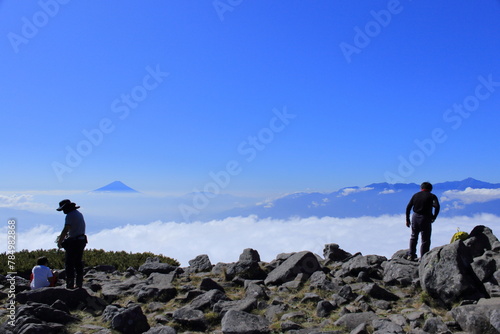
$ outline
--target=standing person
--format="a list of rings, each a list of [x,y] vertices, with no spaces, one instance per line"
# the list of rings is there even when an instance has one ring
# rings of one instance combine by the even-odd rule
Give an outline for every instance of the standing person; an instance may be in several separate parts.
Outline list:
[[[65,256],[66,286],[69,290],[75,288],[75,273],[76,275],[76,287],[81,288],[83,284],[83,264],[82,259],[84,249],[87,243],[87,238],[85,234],[85,229],[86,227],[83,215],[78,210],[79,206],[67,199],[60,201],[59,204],[59,208],[55,209],[58,211],[63,211],[66,215],[64,227],[60,235],[57,239],[58,248],[64,248],[66,252]]]
[[[432,223],[436,220],[440,210],[440,205],[437,196],[431,193],[433,187],[431,183],[427,182],[423,182],[421,185],[421,191],[413,195],[408,204],[406,210],[406,226],[411,228],[411,235],[409,245],[409,250],[406,258],[414,262],[417,258],[416,251],[419,234],[421,234],[421,242],[420,253],[421,257],[429,251],[431,242]],[[410,222],[410,214],[413,207],[413,214]]]
[[[57,273],[53,273],[53,272],[48,266],[48,259],[44,256],[37,259],[37,265],[33,267],[31,276],[30,289],[36,289],[44,287],[54,287],[57,280]]]

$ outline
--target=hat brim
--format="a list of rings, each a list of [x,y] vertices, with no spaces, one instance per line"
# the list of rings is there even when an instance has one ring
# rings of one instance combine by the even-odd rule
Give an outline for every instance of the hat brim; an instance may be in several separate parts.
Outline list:
[[[81,207],[79,206],[78,206],[74,203],[72,202],[68,202],[70,203],[66,203],[55,210],[59,211],[63,211],[64,208],[70,206],[74,206],[76,210],[77,209]]]

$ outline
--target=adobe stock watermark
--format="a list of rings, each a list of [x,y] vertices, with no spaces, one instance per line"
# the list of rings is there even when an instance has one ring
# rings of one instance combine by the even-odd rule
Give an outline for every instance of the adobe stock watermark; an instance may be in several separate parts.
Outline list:
[[[231,12],[244,1],[242,0],[213,0],[212,4],[221,22],[225,21],[224,20],[224,16],[227,11]]]
[[[15,53],[19,53],[21,45],[25,45],[38,35],[39,31],[47,25],[50,21],[53,18],[58,14],[62,5],[66,5],[70,0],[41,0],[37,2],[40,9],[37,11],[30,17],[23,16],[21,19],[22,23],[19,33],[10,32],[6,35]]]
[[[185,222],[191,221],[191,216],[197,215],[210,204],[211,200],[219,195],[223,189],[227,188],[233,178],[240,174],[243,170],[244,163],[250,163],[258,157],[259,153],[266,149],[274,140],[276,135],[284,130],[296,116],[295,114],[289,114],[285,105],[281,110],[273,108],[273,115],[270,119],[267,126],[259,130],[255,135],[251,135],[237,145],[237,152],[243,160],[230,160],[225,164],[225,168],[217,172],[210,171],[208,175],[210,180],[200,189],[196,187],[193,191],[195,194],[190,205],[184,204],[180,204],[178,208]]]
[[[406,156],[398,155],[399,164],[396,171],[386,171],[384,174],[385,178],[388,183],[402,183],[415,172],[416,168],[424,164],[427,158],[434,154],[439,144],[443,144],[448,138],[447,130],[440,127],[436,127],[430,133],[430,135],[422,140],[416,139],[414,141],[416,148]],[[494,81],[492,73],[486,77],[481,75],[477,79],[479,82],[474,89],[474,93],[465,97],[461,103],[455,103],[443,113],[443,121],[448,124],[452,130],[457,131],[462,125],[464,120],[470,117],[472,113],[478,110],[482,102],[488,99],[500,86],[500,81]]]
[[[109,117],[103,117],[94,128],[88,129],[83,129],[81,133],[83,137],[80,141],[73,146],[68,145],[65,147],[66,153],[65,157],[63,161],[53,161],[51,165],[54,172],[59,182],[63,182],[65,174],[70,173],[82,163],[85,157],[89,156],[93,152],[94,148],[99,146],[104,142],[105,136],[116,130],[116,121]],[[131,111],[139,107],[140,103],[146,99],[152,91],[159,87],[170,73],[161,71],[160,66],[156,64],[156,67],[147,66],[145,69],[146,73],[142,79],[141,83],[131,88],[129,92],[121,94],[120,97],[113,100],[110,106],[111,112],[117,116],[120,121],[124,120],[130,115]]]
[[[345,42],[341,42],[339,46],[344,57],[348,63],[352,63],[352,57],[354,54],[358,54],[370,44],[373,39],[380,35],[384,28],[385,28],[391,23],[393,16],[401,13],[404,9],[399,0],[389,0],[387,4],[386,9],[382,9],[378,11],[372,10],[370,12],[372,19],[366,23],[363,27],[355,26],[353,29],[355,33],[353,39],[352,44]]]

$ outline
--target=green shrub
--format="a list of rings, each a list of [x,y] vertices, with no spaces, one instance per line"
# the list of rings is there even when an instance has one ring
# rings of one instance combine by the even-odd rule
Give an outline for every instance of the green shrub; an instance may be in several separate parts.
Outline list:
[[[93,249],[86,249],[83,256],[83,260],[86,267],[93,267],[99,265],[113,265],[118,271],[123,271],[130,267],[137,268],[143,264],[148,257],[158,257],[160,262],[167,263],[176,266],[180,266],[179,262],[174,259],[161,255],[156,255],[150,252],[138,253],[130,253],[123,251],[108,251]],[[49,267],[53,269],[63,269],[65,252],[63,250],[51,249],[49,250],[38,250],[32,251],[24,250],[14,253],[14,260],[11,255],[10,263],[7,253],[0,253],[0,273],[4,275],[8,272],[14,271],[23,276],[29,275],[38,258],[44,256],[48,258],[49,262]],[[14,270],[8,267],[14,262]]]

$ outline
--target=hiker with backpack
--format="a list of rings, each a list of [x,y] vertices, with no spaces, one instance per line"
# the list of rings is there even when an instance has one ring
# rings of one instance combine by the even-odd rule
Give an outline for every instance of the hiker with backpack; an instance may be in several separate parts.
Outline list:
[[[421,233],[421,239],[420,256],[422,256],[429,251],[431,242],[432,223],[436,220],[440,210],[440,205],[437,196],[430,192],[433,190],[432,183],[426,182],[421,183],[421,191],[414,194],[410,200],[406,208],[406,226],[410,228],[411,226],[411,234],[407,256],[407,260],[414,261],[417,259],[416,251],[419,235]],[[413,208],[413,213],[410,221],[410,213]]]

